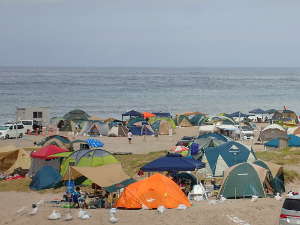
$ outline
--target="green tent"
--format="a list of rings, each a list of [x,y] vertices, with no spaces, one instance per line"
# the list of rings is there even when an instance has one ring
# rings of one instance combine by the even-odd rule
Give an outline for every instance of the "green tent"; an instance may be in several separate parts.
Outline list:
[[[206,119],[205,115],[201,114],[197,114],[193,116],[190,120],[190,122],[191,122],[193,126],[200,126],[204,124],[206,122],[207,118]]]
[[[105,165],[115,163],[119,163],[119,161],[110,153],[102,149],[98,149],[92,150],[82,149],[84,150],[79,150],[74,152],[65,158],[64,159],[61,165],[61,173],[62,177],[67,172],[69,163],[73,162],[74,166],[81,167],[93,167]]]
[[[89,120],[89,116],[90,117],[87,113],[82,110],[78,109],[74,109],[76,110],[73,110],[64,115],[64,119],[66,120],[79,121],[85,121]]]
[[[271,173],[267,170],[257,165],[245,162],[246,163],[241,163],[231,167],[226,170],[222,185],[219,194],[226,198],[239,198],[250,197],[254,195],[261,197],[265,197],[269,194],[275,194],[271,185]]]
[[[172,134],[176,133],[175,132],[176,125],[173,119],[169,118],[162,118],[152,117],[154,118],[150,118],[148,122],[151,124],[152,129],[158,131],[159,134],[162,135],[168,135],[170,131],[171,130],[172,130]]]
[[[284,178],[283,167],[270,162],[265,162],[261,160],[257,160],[253,163],[261,167],[266,169],[271,172],[272,176],[271,184],[275,192],[281,193],[285,192]]]
[[[188,117],[184,115],[179,115],[177,116],[176,117],[176,125],[182,127],[189,127],[193,126],[190,121]]]

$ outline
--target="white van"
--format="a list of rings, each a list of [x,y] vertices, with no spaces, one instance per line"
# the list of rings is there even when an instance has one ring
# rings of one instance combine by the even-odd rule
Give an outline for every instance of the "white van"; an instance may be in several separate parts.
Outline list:
[[[1,126],[0,127],[0,139],[18,138],[22,138],[23,137],[25,133],[25,129],[23,124],[6,124]]]
[[[25,133],[26,132],[29,130],[31,133],[33,130],[34,121],[32,120],[20,120],[20,123],[22,123],[25,129]]]

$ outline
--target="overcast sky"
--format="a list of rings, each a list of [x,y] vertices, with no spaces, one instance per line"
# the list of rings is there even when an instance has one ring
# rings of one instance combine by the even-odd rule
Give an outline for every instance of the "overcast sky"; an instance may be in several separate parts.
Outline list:
[[[0,66],[150,66],[177,67],[202,66],[255,66],[262,67],[267,66],[300,67],[300,0],[0,0]]]

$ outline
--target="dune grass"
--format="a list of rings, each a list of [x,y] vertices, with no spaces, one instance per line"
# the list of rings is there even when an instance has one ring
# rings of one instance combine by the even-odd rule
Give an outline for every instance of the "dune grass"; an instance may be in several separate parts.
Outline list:
[[[279,151],[276,150],[272,151],[256,152],[256,156],[260,159],[265,161],[269,161],[280,165],[296,165],[300,164],[300,149],[298,148],[286,148]],[[297,171],[284,169],[284,173],[285,181],[288,183],[292,182],[296,180],[300,180],[300,175]]]
[[[166,155],[166,151],[160,151],[158,152],[151,152],[147,154],[141,154],[121,155],[115,155],[116,158],[121,162],[122,166],[126,173],[130,176],[134,176],[142,166],[151,161],[162,156]]]

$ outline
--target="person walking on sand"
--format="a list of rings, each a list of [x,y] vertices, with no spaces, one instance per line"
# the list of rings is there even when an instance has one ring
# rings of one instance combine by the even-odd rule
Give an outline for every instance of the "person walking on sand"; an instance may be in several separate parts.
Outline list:
[[[131,131],[129,129],[128,135],[127,133],[129,144],[131,144],[132,139],[133,135]]]

